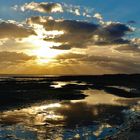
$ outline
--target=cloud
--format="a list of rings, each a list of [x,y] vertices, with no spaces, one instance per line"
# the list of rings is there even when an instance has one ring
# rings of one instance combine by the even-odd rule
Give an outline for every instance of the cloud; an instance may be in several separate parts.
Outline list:
[[[95,24],[82,21],[72,20],[56,20],[52,18],[48,17],[42,17],[44,18],[38,17],[35,17],[27,19],[31,21],[29,22],[33,24],[36,23],[34,24],[39,24],[43,25],[47,32],[48,31],[56,30],[61,31],[65,31],[67,33],[78,33],[76,34],[84,33],[93,32],[97,29],[98,25]],[[37,19],[39,20],[36,20]]]
[[[138,45],[136,46],[140,48],[140,38],[134,38],[130,41],[133,43],[136,45]]]
[[[23,25],[19,25],[15,23],[9,22],[8,22],[2,21],[4,22],[0,22],[0,39],[7,38],[23,38],[27,37],[31,35],[35,35],[35,33],[32,29],[24,27]]]
[[[123,45],[121,46],[116,48],[115,50],[119,51],[121,53],[127,53],[132,55],[139,56],[140,54],[140,49],[137,45],[131,44],[125,44],[127,45]]]
[[[21,5],[21,10],[24,11],[28,10],[35,11],[43,13],[50,13],[63,12],[63,10],[62,5],[58,3],[54,3],[42,2],[40,3],[32,2],[30,3],[25,3],[22,7]],[[15,8],[17,7],[16,5]]]
[[[58,56],[57,59],[59,63],[65,65],[69,65],[80,64],[82,66],[86,65],[91,68],[93,68],[93,72],[97,67],[101,69],[100,70],[101,72],[104,68],[105,70],[103,71],[112,71],[114,73],[139,73],[140,71],[140,64],[139,60],[140,58],[139,56],[134,58],[129,56],[130,55],[125,56],[121,56],[118,52],[115,56],[108,56],[110,55],[110,51],[107,56],[103,54],[98,55],[96,54],[88,55],[90,54],[83,54],[71,53],[63,54]]]
[[[136,21],[132,20],[130,20],[126,23],[131,24],[136,24]]]
[[[97,40],[97,44],[100,45],[116,44],[126,44],[130,42],[130,40],[126,39],[124,39],[124,38],[126,34],[131,32],[133,31],[130,27],[125,24],[120,23],[116,22],[106,22],[108,23],[104,23],[101,28],[100,27],[97,34],[98,38],[95,40]]]
[[[140,39],[136,38],[132,39],[131,36],[127,36],[134,31],[131,26],[136,23],[133,21],[128,21],[126,24],[118,22],[107,21],[103,21],[103,17],[101,13],[96,12],[94,8],[85,7],[85,6],[68,5],[64,3],[40,2],[30,2],[26,3],[22,6],[15,5],[13,8],[16,10],[29,11],[28,14],[36,15],[38,11],[42,15],[60,12],[59,16],[70,15],[67,17],[74,17],[70,20],[65,19],[57,17],[56,19],[52,17],[38,16],[28,18],[26,22],[20,24],[14,21],[0,21],[0,60],[1,64],[0,66],[1,72],[5,73],[5,69],[10,74],[12,69],[16,73],[42,73],[51,72],[51,74],[74,73],[87,74],[120,73],[140,73]],[[44,57],[34,56],[30,56],[24,53],[17,53],[20,52],[33,52],[38,50],[43,47],[49,47],[48,52],[46,52],[46,58],[49,51],[59,52],[65,53],[54,57],[50,58],[50,62],[40,65],[39,64],[39,59],[47,59]],[[85,19],[83,20],[73,20],[80,15],[79,19]],[[31,35],[35,35],[36,32],[37,36],[28,38]],[[20,38],[26,38],[25,40]],[[34,39],[38,39],[35,42]],[[59,51],[64,50],[66,51]]]
[[[103,20],[103,18],[101,14],[99,13],[95,13],[93,17],[99,19],[99,20]]]
[[[50,38],[46,37],[45,40],[47,41],[51,41],[58,42],[62,43],[63,49],[69,49],[67,48],[71,49],[73,47],[83,47],[82,44],[85,45],[84,43],[88,42],[88,41],[92,36],[97,29],[98,27],[98,25],[85,22],[80,21],[68,20],[56,20],[48,18],[34,17],[30,18],[26,21],[31,25],[34,24],[38,24],[43,25],[44,29],[47,31],[57,30],[60,31],[64,31],[64,34],[59,36],[57,36],[54,38]],[[57,48],[60,49],[62,48]],[[44,22],[41,22],[42,21]]]
[[[71,49],[71,45],[66,44],[62,44],[64,45],[54,46],[50,48],[52,49],[65,50],[70,50]]]
[[[0,51],[0,60],[1,64],[5,64],[12,65],[20,63],[24,63],[30,60],[34,60],[37,58],[34,56],[28,56],[28,55],[24,53],[10,52],[6,51],[2,51],[1,53]]]
[[[77,6],[69,4],[63,3],[63,8],[65,12],[73,14],[77,16],[80,16],[81,14],[81,7],[79,6]]]
[[[113,39],[119,39],[125,35],[125,33],[133,31],[132,30],[132,29],[126,25],[121,23],[109,22],[111,23],[109,23],[103,27],[100,31],[100,35],[107,38],[115,40]]]
[[[79,9],[75,9],[75,11],[74,11],[77,16],[78,16],[82,15],[80,14],[80,10]]]
[[[32,71],[33,74],[33,70],[32,66],[37,58],[35,57],[37,56],[30,56],[24,53],[13,52],[7,51],[1,51],[0,54],[0,73],[3,74],[8,74],[6,73],[10,74],[9,73],[13,74],[17,73],[15,74],[19,73],[20,74],[26,73],[29,73],[29,71]],[[10,51],[10,46],[9,49]]]
[[[86,55],[85,54],[73,53],[65,53],[67,54],[62,54],[57,56],[58,61],[59,60],[72,59],[80,59],[86,57]]]
[[[32,17],[27,20],[27,23],[31,25],[36,24],[42,25],[45,30],[48,31],[56,30],[60,31],[64,31],[64,34],[57,36],[53,38],[46,37],[44,40],[49,41],[59,42],[63,44],[62,45],[58,47],[53,46],[55,47],[52,48],[59,49],[67,50],[73,48],[81,48],[85,47],[85,48],[90,45],[100,45],[119,44],[128,44],[130,40],[124,39],[125,35],[129,32],[132,32],[132,29],[128,26],[124,24],[115,22],[108,22],[103,24],[91,23],[85,21],[69,20],[56,20],[52,18],[48,17]]]

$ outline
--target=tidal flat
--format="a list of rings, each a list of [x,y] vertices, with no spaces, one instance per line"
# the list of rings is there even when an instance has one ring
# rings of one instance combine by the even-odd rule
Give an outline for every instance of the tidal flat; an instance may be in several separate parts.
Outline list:
[[[0,140],[63,140],[71,139],[73,140],[78,139],[99,140],[97,139],[130,140],[139,140],[140,138],[139,134],[140,130],[140,75],[136,74],[130,75],[126,75],[122,74],[120,75],[111,75],[89,76],[58,76],[36,75],[2,75],[0,79]]]

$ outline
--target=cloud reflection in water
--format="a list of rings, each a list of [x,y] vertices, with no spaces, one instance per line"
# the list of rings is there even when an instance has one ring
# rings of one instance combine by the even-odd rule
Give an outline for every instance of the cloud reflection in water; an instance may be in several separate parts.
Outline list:
[[[124,116],[122,112],[125,109],[129,109],[130,99],[121,98],[114,95],[108,94],[103,91],[93,90],[86,90],[83,92],[89,96],[83,100],[75,101],[55,101],[57,102],[48,101],[38,104],[36,104],[30,107],[22,109],[2,112],[0,115],[0,121],[1,125],[0,134],[4,137],[11,134],[11,137],[26,139],[28,133],[30,140],[35,139],[65,139],[77,137],[97,139],[96,138],[100,138],[106,135],[115,131],[113,128],[120,125],[124,122]],[[131,98],[131,103],[136,100],[136,99],[132,100]]]

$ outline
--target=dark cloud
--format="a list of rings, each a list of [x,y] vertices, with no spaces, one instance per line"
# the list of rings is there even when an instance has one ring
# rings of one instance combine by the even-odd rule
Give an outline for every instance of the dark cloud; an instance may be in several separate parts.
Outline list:
[[[104,39],[103,40],[112,43],[110,42],[116,43],[114,42],[118,43],[122,43],[126,41],[122,39],[127,32],[131,32],[132,30],[131,28],[124,24],[118,23],[111,23],[107,25],[106,26],[99,29],[99,34],[100,38]]]
[[[43,25],[46,31],[58,30],[59,31],[64,31],[64,34],[60,36],[58,36],[52,39],[53,38],[45,38],[46,41],[53,41],[62,43],[62,46],[60,47],[54,47],[52,48],[59,49],[63,49],[65,50],[70,49],[74,47],[78,47],[80,48],[85,47],[85,44],[87,44],[95,33],[97,29],[98,27],[99,29],[99,25],[86,22],[70,20],[55,20],[47,18],[35,17],[33,17],[29,19],[28,18],[27,23],[34,24],[39,24]],[[43,19],[46,19],[46,21],[45,23]],[[41,22],[42,21],[44,22]]]
[[[43,21],[47,22],[45,21],[48,19],[50,18],[48,17],[47,16],[44,20],[44,17],[38,16],[34,16],[30,18],[29,18],[26,20],[27,24],[43,24]]]
[[[60,31],[64,31],[64,34],[53,38],[46,37],[44,40],[49,41],[59,42],[63,44],[62,45],[58,47],[54,47],[52,48],[59,49],[65,49],[67,50],[73,48],[81,48],[86,47],[89,45],[95,45],[93,44],[100,45],[119,44],[125,44],[129,43],[129,40],[125,39],[124,38],[125,34],[132,31],[132,29],[126,25],[125,24],[117,23],[113,23],[113,22],[102,25],[83,21],[69,20],[55,20],[51,18],[45,17],[32,17],[27,20],[27,23],[31,24],[39,24],[43,25],[44,29],[47,31],[57,30]]]
[[[136,21],[132,20],[130,20],[126,23],[131,24],[136,24]]]
[[[50,47],[53,49],[57,49],[60,50],[58,49],[63,50],[70,50],[71,49],[71,45],[70,45],[63,44],[63,45]]]
[[[25,26],[18,25],[15,23],[5,22],[1,22],[0,25],[0,39],[5,38],[22,38],[27,37],[31,35],[35,35],[35,32],[31,29],[23,27]]]
[[[42,2],[41,3],[31,2],[32,3],[27,3],[22,6],[21,7],[22,12],[23,11],[28,10],[37,11],[43,13],[50,13],[59,12],[63,12],[63,10],[62,5],[58,3],[54,3]]]
[[[48,31],[57,30],[62,31],[62,30],[66,32],[67,33],[76,33],[74,34],[78,33],[76,34],[83,33],[90,33],[95,32],[95,31],[98,27],[99,25],[87,22],[82,21],[70,20],[54,20],[53,18],[49,17],[32,17],[28,19],[27,18],[27,23],[32,24],[39,24],[43,25],[46,30]]]

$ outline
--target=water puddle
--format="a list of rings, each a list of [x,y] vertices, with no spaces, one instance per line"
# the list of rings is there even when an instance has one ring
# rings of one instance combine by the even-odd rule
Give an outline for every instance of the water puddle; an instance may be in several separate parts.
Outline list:
[[[95,140],[101,138],[108,137],[117,134],[127,126],[128,127],[127,122],[130,122],[128,115],[132,117],[130,118],[136,117],[136,112],[139,113],[139,103],[137,106],[136,103],[140,98],[128,99],[109,94],[104,91],[94,90],[86,90],[82,92],[87,95],[88,95],[85,99],[81,100],[59,101],[46,101],[41,103],[35,104],[29,107],[16,110],[9,111],[5,111],[0,113],[0,140],[11,140],[15,139],[30,140],[44,140],[49,139],[53,140],[74,139],[90,139]],[[126,124],[126,126],[123,125]]]

